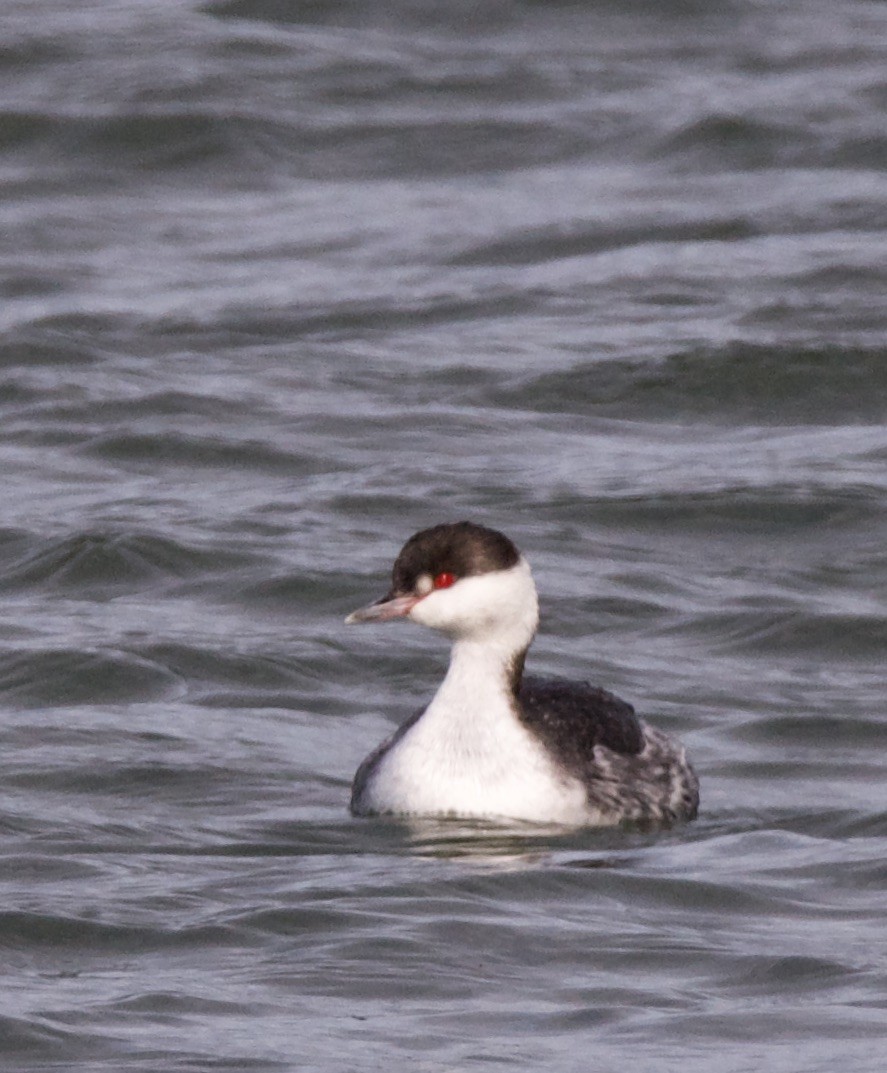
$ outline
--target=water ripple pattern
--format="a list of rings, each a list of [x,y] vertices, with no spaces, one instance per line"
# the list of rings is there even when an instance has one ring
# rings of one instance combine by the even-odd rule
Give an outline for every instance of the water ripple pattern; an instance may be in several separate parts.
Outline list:
[[[8,1070],[162,1071],[531,1070],[679,1073],[881,1073],[887,1052],[887,709],[884,702],[887,641],[887,7],[869,0],[702,0],[365,4],[350,0],[150,0],[137,4],[7,0],[0,43],[0,713],[0,1066]],[[529,666],[601,683],[686,742],[702,780],[700,820],[672,831],[565,831],[492,824],[365,822],[347,816],[349,780],[362,757],[430,694],[446,657],[439,639],[403,625],[349,633],[343,615],[378,595],[395,552],[414,529],[464,517],[505,530],[529,555],[541,590],[543,623]]]

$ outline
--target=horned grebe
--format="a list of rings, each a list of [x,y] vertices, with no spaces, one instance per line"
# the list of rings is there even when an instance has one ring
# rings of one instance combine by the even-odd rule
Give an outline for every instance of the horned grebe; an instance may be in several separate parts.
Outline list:
[[[524,659],[538,625],[537,593],[528,563],[505,534],[467,521],[426,528],[409,539],[394,563],[390,593],[347,617],[346,623],[381,622],[402,617],[447,634],[453,641],[448,672],[429,705],[406,722],[360,765],[353,782],[351,809],[355,815],[391,814],[420,816],[497,817],[570,825],[613,825],[626,821],[670,822],[694,819],[698,808],[698,781],[681,745],[639,719],[630,705],[602,689],[577,681],[523,677]]]

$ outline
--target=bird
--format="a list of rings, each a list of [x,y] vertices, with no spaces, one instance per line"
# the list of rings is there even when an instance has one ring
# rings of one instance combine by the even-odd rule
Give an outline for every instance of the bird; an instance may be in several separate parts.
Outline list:
[[[524,675],[525,658],[538,626],[538,597],[530,566],[515,544],[500,531],[469,521],[436,524],[409,537],[394,561],[390,590],[380,599],[349,614],[345,623],[381,623],[403,618],[444,634],[453,642],[447,673],[430,702],[408,719],[361,763],[353,779],[350,807],[353,816],[425,817],[511,821],[566,826],[670,825],[697,817],[700,785],[682,744],[638,717],[631,705],[603,689],[582,681]]]

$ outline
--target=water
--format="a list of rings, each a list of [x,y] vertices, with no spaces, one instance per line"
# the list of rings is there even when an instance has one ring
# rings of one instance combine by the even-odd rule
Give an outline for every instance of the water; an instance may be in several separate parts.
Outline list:
[[[875,1072],[882,1069],[887,1030],[887,770],[884,655],[887,638],[887,244],[887,8],[877,2],[458,3],[60,3],[7,2],[0,51],[0,449],[4,510],[0,533],[1,1067],[12,1070],[559,1070]],[[401,625],[349,631],[341,618],[383,591],[392,556],[414,529],[461,516],[505,529],[529,555],[542,594],[543,626],[530,666],[599,681],[687,743],[703,782],[700,820],[670,832],[537,830],[504,825],[356,822],[345,808],[358,761],[430,692],[446,658],[441,641]]]

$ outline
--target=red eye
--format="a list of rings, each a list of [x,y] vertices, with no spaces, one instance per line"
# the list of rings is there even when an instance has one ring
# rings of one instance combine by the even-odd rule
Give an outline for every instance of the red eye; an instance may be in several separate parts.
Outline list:
[[[440,573],[434,577],[433,582],[434,589],[441,589],[450,587],[455,583],[456,579],[455,575],[451,573]]]

